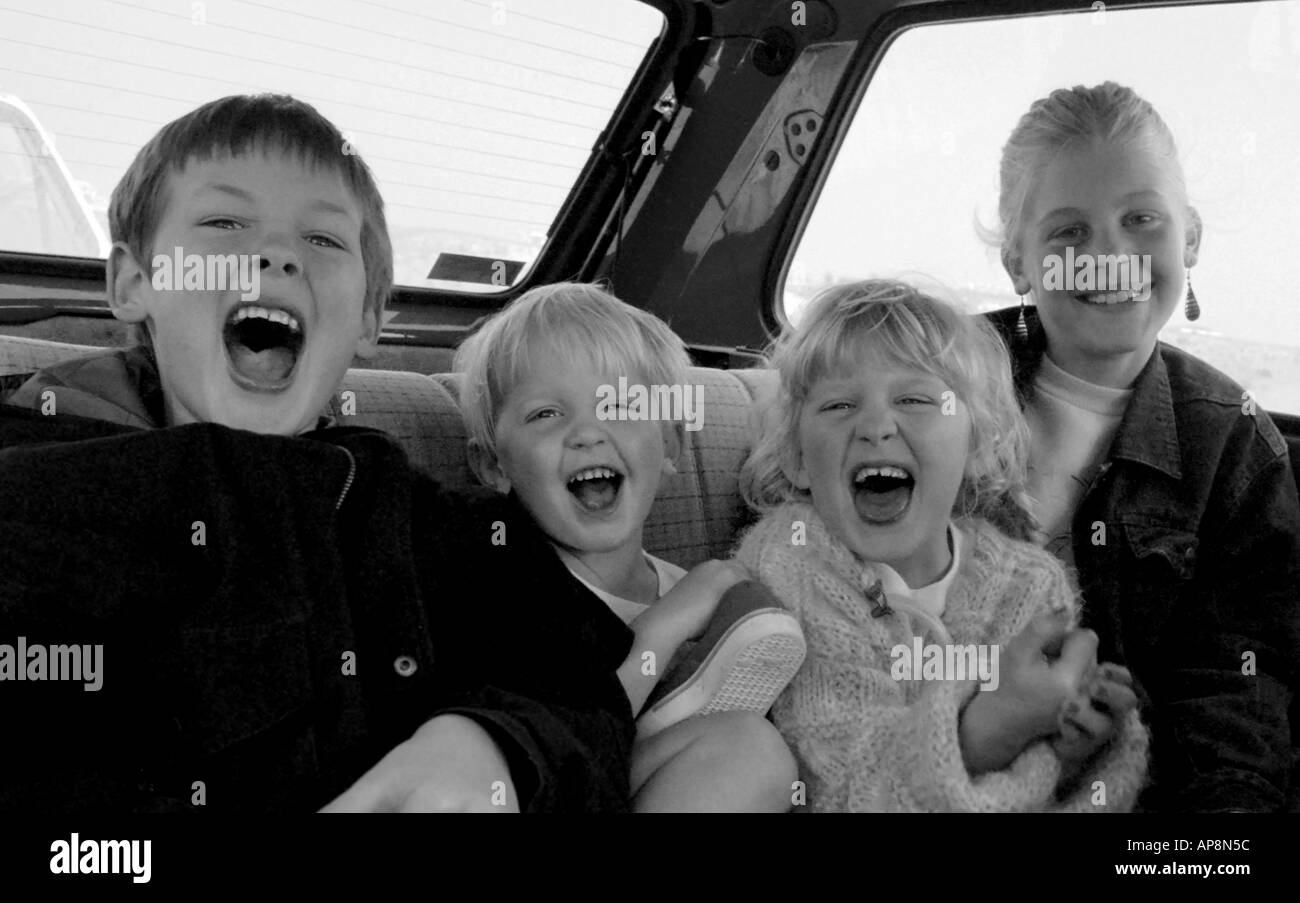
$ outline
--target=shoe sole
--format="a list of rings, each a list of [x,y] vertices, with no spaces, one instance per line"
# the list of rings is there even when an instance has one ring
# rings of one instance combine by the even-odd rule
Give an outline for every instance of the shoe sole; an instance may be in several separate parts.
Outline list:
[[[806,644],[797,620],[786,611],[757,611],[732,625],[689,679],[637,720],[637,739],[645,739],[687,718],[727,711],[750,711],[764,715],[797,672],[806,654]]]

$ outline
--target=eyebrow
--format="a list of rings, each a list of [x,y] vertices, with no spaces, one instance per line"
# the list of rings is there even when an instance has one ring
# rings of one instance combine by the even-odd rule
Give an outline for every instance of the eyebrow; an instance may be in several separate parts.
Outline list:
[[[256,201],[255,195],[234,185],[223,183],[218,183],[206,186],[207,191],[216,192],[229,195],[243,201],[251,203]],[[355,219],[352,213],[344,207],[330,201],[320,199],[309,205],[309,209],[340,215],[350,219]]]
[[[256,199],[253,194],[236,186],[222,183],[205,186],[206,190],[230,195],[242,200],[252,202]]]
[[[1084,211],[1076,207],[1062,207],[1051,210],[1043,215],[1038,222],[1042,223],[1053,217],[1060,215],[1073,216],[1084,216]],[[1155,189],[1140,189],[1126,194],[1121,197],[1119,201],[1124,202],[1143,197],[1151,196],[1163,199],[1163,194]]]

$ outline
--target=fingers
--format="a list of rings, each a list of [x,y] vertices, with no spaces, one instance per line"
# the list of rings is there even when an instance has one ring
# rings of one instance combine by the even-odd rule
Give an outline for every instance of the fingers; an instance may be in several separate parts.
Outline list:
[[[1097,680],[1090,695],[1092,707],[1115,718],[1136,706],[1137,698],[1131,687],[1114,681],[1106,680]]]
[[[1095,632],[1088,629],[1076,629],[1066,636],[1061,651],[1060,658],[1054,667],[1062,677],[1066,678],[1072,688],[1082,689],[1087,687],[1097,669],[1096,652],[1099,640]]]
[[[1090,743],[1095,742],[1107,736],[1113,728],[1113,719],[1109,714],[1094,707],[1087,696],[1072,700],[1063,707],[1061,722],[1062,735],[1069,741],[1071,734],[1077,734]]]
[[[1127,687],[1132,687],[1132,676],[1128,669],[1122,666],[1110,662],[1106,662],[1099,665],[1098,672],[1098,680],[1104,680],[1121,684]]]
[[[1058,722],[1058,734],[1051,744],[1059,757],[1078,759],[1089,756],[1116,732],[1119,717],[1136,705],[1137,699],[1131,688],[1123,683],[1102,678],[1094,681],[1088,690],[1077,695],[1062,707]],[[1118,668],[1124,675],[1128,676],[1126,669]]]

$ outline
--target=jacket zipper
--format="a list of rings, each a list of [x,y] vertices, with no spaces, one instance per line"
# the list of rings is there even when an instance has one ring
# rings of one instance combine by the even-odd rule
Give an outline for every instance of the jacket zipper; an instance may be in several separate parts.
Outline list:
[[[349,464],[349,471],[343,487],[334,507],[336,512],[340,509],[348,492],[354,481],[356,472],[356,463],[353,455],[346,447],[338,446],[347,456]]]

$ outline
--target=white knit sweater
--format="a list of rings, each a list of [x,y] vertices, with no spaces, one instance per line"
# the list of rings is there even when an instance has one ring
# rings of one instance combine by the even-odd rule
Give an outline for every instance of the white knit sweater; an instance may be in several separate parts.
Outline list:
[[[900,610],[876,619],[864,594],[877,575],[831,535],[810,504],[792,502],[770,513],[743,537],[736,556],[800,618],[808,649],[805,663],[773,708],[774,721],[797,755],[810,811],[1127,811],[1133,807],[1146,773],[1148,736],[1135,711],[1129,712],[1119,731],[1066,800],[1055,799],[1060,765],[1046,740],[1033,743],[1005,769],[972,778],[964,765],[958,737],[959,711],[978,689],[977,681],[896,681],[891,675],[891,649],[899,643],[911,646],[913,634],[927,636],[926,623]],[[969,539],[941,619],[951,637],[928,635],[933,643],[1005,644],[1039,613],[1064,607],[1077,613],[1076,594],[1061,564],[1037,546],[1008,538],[983,520],[960,524]],[[795,545],[802,531],[807,543]]]

